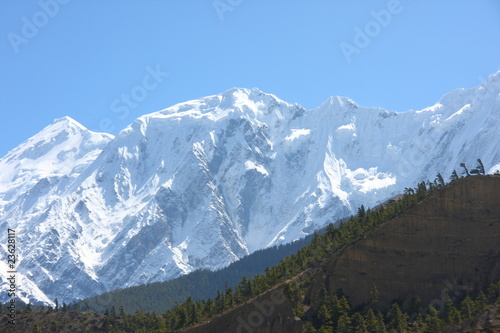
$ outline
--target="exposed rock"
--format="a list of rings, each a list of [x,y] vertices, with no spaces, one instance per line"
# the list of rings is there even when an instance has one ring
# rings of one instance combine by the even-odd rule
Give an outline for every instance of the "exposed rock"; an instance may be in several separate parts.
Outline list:
[[[437,303],[446,294],[450,297],[475,289],[485,287],[489,282],[500,278],[500,176],[475,176],[461,179],[390,221],[382,225],[361,240],[343,250],[341,254],[330,259],[323,269],[325,286],[331,294],[340,288],[349,296],[352,304],[357,305],[370,302],[370,292],[375,284],[382,297],[378,304],[383,307],[388,306],[392,300],[399,298],[408,301],[413,297],[419,297],[425,305],[433,301]],[[318,278],[316,284],[322,283],[322,278]]]

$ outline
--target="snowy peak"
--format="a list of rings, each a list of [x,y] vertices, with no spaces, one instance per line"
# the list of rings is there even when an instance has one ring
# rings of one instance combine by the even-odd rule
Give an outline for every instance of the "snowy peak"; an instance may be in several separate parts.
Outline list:
[[[324,102],[320,105],[319,109],[326,109],[338,111],[339,110],[343,110],[356,109],[359,107],[358,104],[351,99],[346,97],[338,96],[331,96]]]
[[[249,104],[253,103],[274,104],[272,103],[290,105],[272,94],[266,93],[257,88],[248,89],[244,88],[232,88],[219,95],[222,99],[224,101],[232,107],[236,105]]]
[[[232,114],[245,115],[252,117],[260,118],[268,116],[277,107],[288,107],[292,105],[271,94],[265,93],[256,88],[249,89],[243,88],[231,88],[223,93],[181,103],[175,105],[164,110],[141,117],[154,118],[167,118],[187,116],[215,120],[220,119]]]
[[[70,117],[64,117],[55,120],[41,131],[8,153],[4,158],[0,159],[0,168],[2,172],[0,176],[0,192],[9,192],[13,190],[17,191],[21,189],[27,190],[32,185],[42,179],[50,177],[75,176],[79,174],[82,169],[92,162],[112,138],[112,135],[91,132]]]
[[[77,137],[91,141],[90,144],[98,142],[111,140],[113,136],[109,134],[91,132],[82,125],[70,117],[67,116],[53,120],[54,122],[7,154],[1,161],[8,160],[15,158],[36,160],[42,157],[45,158],[52,149],[59,146],[62,150],[63,146],[70,146],[74,145],[76,136]]]
[[[58,125],[64,128],[77,128],[81,130],[86,131],[87,129],[82,125],[78,122],[72,118],[68,116],[63,116],[63,117],[55,119],[54,119],[53,123],[48,126],[53,126]]]

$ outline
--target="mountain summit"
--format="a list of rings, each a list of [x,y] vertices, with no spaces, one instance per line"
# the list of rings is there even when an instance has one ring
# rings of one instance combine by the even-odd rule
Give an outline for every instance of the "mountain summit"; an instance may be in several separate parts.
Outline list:
[[[364,107],[345,97],[332,97],[315,109],[307,110],[297,104],[290,104],[257,89],[234,88],[220,94],[178,104],[161,111],[139,117],[116,136],[91,132],[70,118],[59,119],[0,159],[0,226],[16,229],[18,235],[21,296],[25,301],[50,303],[56,296],[60,302],[92,296],[112,289],[170,279],[200,268],[218,269],[258,249],[295,240],[354,212],[360,204],[370,207],[420,181],[434,178],[439,171],[446,177],[462,162],[473,163],[480,157],[491,173],[500,162],[500,138],[497,130],[500,126],[500,88],[498,72],[476,88],[455,90],[430,107],[419,111],[397,112]]]

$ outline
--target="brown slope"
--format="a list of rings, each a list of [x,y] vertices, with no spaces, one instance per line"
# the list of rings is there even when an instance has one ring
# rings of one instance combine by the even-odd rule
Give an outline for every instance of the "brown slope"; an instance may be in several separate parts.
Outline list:
[[[317,284],[324,282],[330,293],[340,288],[350,297],[350,301],[355,305],[370,302],[370,292],[374,283],[383,297],[379,300],[381,306],[389,306],[391,301],[398,298],[408,300],[412,297],[419,297],[425,305],[447,293],[449,296],[486,286],[489,282],[500,278],[500,176],[476,176],[461,179],[432,195],[422,202],[372,231],[368,236],[345,249],[341,255],[329,261],[324,267],[322,276],[318,276]]]

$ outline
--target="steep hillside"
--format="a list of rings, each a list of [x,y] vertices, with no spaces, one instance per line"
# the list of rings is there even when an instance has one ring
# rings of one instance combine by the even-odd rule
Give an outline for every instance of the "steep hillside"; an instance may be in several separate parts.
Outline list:
[[[426,305],[444,290],[455,284],[474,290],[485,288],[490,282],[500,278],[500,177],[466,177],[451,185],[445,190],[438,192],[394,219],[382,225],[361,240],[350,246],[328,261],[314,279],[315,283],[324,284],[329,292],[333,292],[340,288],[350,297],[350,301],[355,305],[369,302],[371,289],[374,283],[382,296],[379,300],[380,306],[389,306],[391,301],[398,298],[409,300],[413,297],[419,297]]]

